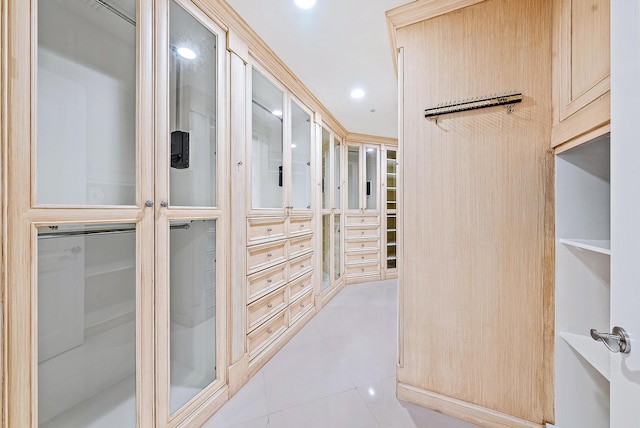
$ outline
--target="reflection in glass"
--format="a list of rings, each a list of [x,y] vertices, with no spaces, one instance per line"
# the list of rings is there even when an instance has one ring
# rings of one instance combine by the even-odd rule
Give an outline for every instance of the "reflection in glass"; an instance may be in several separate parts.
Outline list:
[[[81,225],[38,228],[38,282],[37,286],[38,316],[38,417],[39,427],[81,426],[136,427],[136,243],[135,224],[122,225]]]
[[[340,224],[341,216],[338,214],[334,216],[334,279],[337,283],[341,276],[341,268],[342,264],[341,253],[341,228]]]
[[[359,200],[360,202],[360,190],[359,167],[359,147],[355,146],[348,146],[348,160],[347,158],[348,166],[347,176],[348,183],[348,209],[359,209],[360,207]]]
[[[134,205],[136,194],[136,4],[135,0],[123,0],[108,9],[98,2],[62,0],[58,1],[38,0],[37,137],[37,203],[42,204],[92,205]]]
[[[175,1],[170,1],[169,39],[170,47],[169,55],[170,63],[170,107],[169,111],[170,135],[170,203],[175,206],[216,206],[216,127],[217,37],[203,25],[178,5]]]
[[[322,127],[322,209],[330,209],[330,182],[331,178],[330,171],[331,166],[330,163],[330,134],[328,130]]]
[[[342,207],[340,206],[341,200],[341,182],[342,184],[341,175],[341,150],[342,148],[340,140],[334,137],[334,208],[339,209]]]
[[[296,209],[311,209],[311,117],[301,108],[294,102],[291,103],[292,119],[292,140],[291,147],[292,169],[292,198],[291,205]]]
[[[331,285],[331,214],[322,215],[322,263],[323,267],[322,276],[322,291],[326,290]]]
[[[253,68],[252,75],[252,150],[251,156],[252,168],[252,208],[284,208],[283,197],[283,93],[261,74]]]
[[[170,412],[174,413],[216,379],[216,220],[199,220],[190,222],[178,221],[171,222],[170,241]]]
[[[365,164],[366,178],[365,182],[366,188],[366,209],[377,209],[378,191],[377,166],[377,158],[378,149],[369,147],[365,151],[366,166]]]

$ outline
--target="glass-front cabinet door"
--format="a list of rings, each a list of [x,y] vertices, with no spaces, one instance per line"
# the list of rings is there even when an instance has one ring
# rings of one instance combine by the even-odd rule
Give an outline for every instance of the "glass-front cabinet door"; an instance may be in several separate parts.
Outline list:
[[[322,263],[323,267],[322,292],[334,287],[341,282],[343,273],[341,232],[342,224],[342,193],[343,181],[342,167],[343,145],[340,138],[326,127],[323,126],[321,130],[322,142],[321,146],[322,166],[322,232]]]
[[[12,82],[7,172],[12,179],[7,188],[13,211],[7,217],[7,296],[5,352],[5,415],[13,427],[131,427],[176,426],[199,409],[210,396],[225,384],[226,346],[224,341],[226,297],[223,285],[227,235],[225,109],[225,32],[202,10],[189,0],[136,1],[10,0],[8,60],[11,69],[19,70]]]
[[[313,139],[312,113],[295,99],[262,70],[254,66],[251,70],[250,84],[251,88],[251,135],[250,152],[251,174],[250,186],[251,192],[251,212],[256,213],[260,212],[273,214],[290,210],[311,211],[312,199],[311,172]]]
[[[347,207],[349,211],[374,212],[380,210],[380,197],[379,190],[380,186],[379,169],[379,162],[380,150],[378,145],[350,144],[347,147]]]

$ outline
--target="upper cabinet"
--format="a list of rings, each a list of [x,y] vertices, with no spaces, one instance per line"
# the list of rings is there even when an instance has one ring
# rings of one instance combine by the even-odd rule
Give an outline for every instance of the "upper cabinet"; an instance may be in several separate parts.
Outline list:
[[[347,209],[351,211],[378,211],[380,198],[379,191],[379,155],[380,149],[379,145],[355,144],[349,143],[347,150]]]
[[[251,74],[251,148],[250,152],[251,174],[251,210],[311,210],[311,162],[313,130],[311,112],[293,99],[290,95],[262,72],[253,67]]]
[[[583,142],[609,131],[610,111],[610,25],[609,0],[562,0],[555,3],[554,18],[554,46],[557,53],[554,58],[554,80],[553,89],[554,125],[552,135],[552,147],[568,141],[579,140],[575,143]]]

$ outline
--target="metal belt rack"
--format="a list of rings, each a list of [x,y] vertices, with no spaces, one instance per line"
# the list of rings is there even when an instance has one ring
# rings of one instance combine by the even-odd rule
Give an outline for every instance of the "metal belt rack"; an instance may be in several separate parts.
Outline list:
[[[497,95],[470,100],[458,101],[452,103],[441,105],[431,108],[425,109],[425,118],[432,120],[436,119],[440,116],[453,113],[491,107],[502,105],[509,105],[522,102],[522,93],[506,93],[508,94]]]

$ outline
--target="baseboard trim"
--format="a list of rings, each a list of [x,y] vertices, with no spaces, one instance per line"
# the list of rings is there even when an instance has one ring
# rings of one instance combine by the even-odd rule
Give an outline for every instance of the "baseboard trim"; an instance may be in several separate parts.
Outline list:
[[[227,371],[227,375],[229,391],[229,395],[230,397],[236,394],[247,382],[249,378],[248,361],[249,361],[248,354],[249,353],[245,353],[238,361],[228,367]]]
[[[398,383],[397,388],[397,395],[398,399],[430,409],[477,425],[486,428],[544,428],[544,425],[539,424],[495,411],[486,408],[415,387],[407,384]]]

